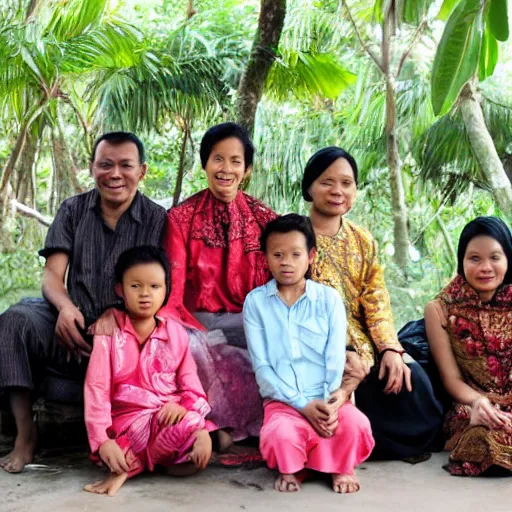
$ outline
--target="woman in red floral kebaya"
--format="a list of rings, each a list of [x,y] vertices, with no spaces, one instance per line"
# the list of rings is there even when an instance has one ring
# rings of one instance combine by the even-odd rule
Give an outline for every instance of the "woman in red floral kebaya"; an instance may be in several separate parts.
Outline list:
[[[447,416],[444,428],[448,437],[447,448],[451,451],[449,470],[454,475],[479,475],[494,464],[512,471],[512,235],[504,222],[494,217],[480,217],[467,224],[460,237],[458,251],[458,274],[436,299],[428,304],[425,311],[426,328],[432,353],[439,369],[444,386],[454,400],[454,406]]]

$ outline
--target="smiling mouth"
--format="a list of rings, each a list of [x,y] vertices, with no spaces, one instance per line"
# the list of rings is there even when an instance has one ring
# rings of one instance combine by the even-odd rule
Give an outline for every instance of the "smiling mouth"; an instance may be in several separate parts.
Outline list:
[[[215,178],[220,184],[224,185],[228,185],[233,183],[234,182],[234,178],[229,178],[224,176],[218,175],[216,175]]]

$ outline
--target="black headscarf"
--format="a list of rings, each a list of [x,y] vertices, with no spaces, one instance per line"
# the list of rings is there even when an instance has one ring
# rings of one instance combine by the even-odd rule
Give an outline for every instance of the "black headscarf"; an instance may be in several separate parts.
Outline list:
[[[319,150],[310,158],[305,168],[302,184],[302,190],[303,198],[310,203],[312,199],[308,191],[313,182],[335,161],[340,158],[342,158],[348,161],[352,168],[356,185],[358,180],[358,169],[355,159],[347,152],[340,148],[335,146],[331,146]]]
[[[508,262],[508,269],[504,279],[503,284],[512,284],[512,235],[508,227],[501,219],[491,216],[481,216],[469,222],[464,228],[460,236],[457,255],[458,259],[458,266],[457,270],[458,274],[464,277],[463,261],[468,245],[472,239],[478,236],[487,236],[496,240],[502,247]]]

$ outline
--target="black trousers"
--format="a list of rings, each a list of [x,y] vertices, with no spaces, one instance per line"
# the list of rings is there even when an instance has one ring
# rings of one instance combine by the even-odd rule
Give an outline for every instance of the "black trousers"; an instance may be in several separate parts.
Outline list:
[[[441,404],[436,398],[429,377],[420,365],[416,361],[407,364],[411,370],[412,392],[403,387],[400,393],[387,395],[383,391],[387,381],[385,377],[382,381],[378,379],[378,366],[374,367],[365,381],[360,384],[355,393],[356,406],[369,418],[376,444],[371,458],[382,459],[401,459],[418,456],[425,453],[442,449],[442,436],[443,410]]]
[[[66,379],[80,381],[84,379],[87,363],[87,357],[80,364],[74,358],[67,362],[68,352],[56,338],[54,334],[56,321],[58,316],[57,310],[44,299],[40,298],[25,298],[0,315],[0,388],[17,387],[26,388],[30,390],[38,389],[45,377],[52,375]]]

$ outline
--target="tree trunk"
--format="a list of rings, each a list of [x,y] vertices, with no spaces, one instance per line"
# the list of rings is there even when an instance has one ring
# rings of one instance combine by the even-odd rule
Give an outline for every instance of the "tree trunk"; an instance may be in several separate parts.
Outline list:
[[[30,2],[27,8],[25,22],[27,22],[35,16],[40,5],[40,0],[30,0]]]
[[[181,147],[179,165],[175,188],[173,196],[173,206],[178,204],[181,195],[183,180],[185,171],[186,148],[189,137],[189,124],[187,120],[182,124],[184,125],[183,132],[183,137]]]
[[[395,248],[394,259],[397,265],[401,268],[405,268],[409,261],[409,252],[408,217],[407,207],[405,202],[405,198],[396,131],[396,108],[394,92],[394,88],[392,83],[388,78],[386,86],[386,128],[387,160],[391,189],[391,194],[392,210],[394,225],[394,246]]]
[[[7,214],[10,197],[9,196],[12,190],[10,186],[10,180],[15,168],[22,153],[25,143],[29,126],[28,122],[26,122],[21,129],[16,140],[15,145],[3,170],[3,171],[0,183],[0,220],[3,222]]]
[[[275,58],[284,23],[286,11],[286,0],[261,0],[260,13],[257,30],[248,64],[240,83],[238,94],[237,111],[238,122],[247,128],[252,137],[254,129],[256,111],[263,92],[268,73]]]
[[[19,160],[19,165],[17,166],[16,189],[15,194],[18,201],[25,204],[32,204],[33,199],[31,196],[32,189],[31,184],[33,169],[37,157],[38,149],[39,135],[35,134],[31,131],[27,136],[26,142]]]
[[[405,198],[396,130],[396,107],[394,81],[390,67],[391,57],[391,35],[395,28],[394,3],[390,2],[383,24],[382,55],[383,70],[386,82],[386,140],[387,160],[391,189],[391,197],[394,226],[394,260],[401,269],[405,269],[409,261],[408,215]]]
[[[473,84],[470,82],[464,86],[460,96],[460,108],[473,152],[477,159],[481,170],[491,187],[496,201],[502,212],[510,218],[512,218],[512,185],[508,178],[485,123],[480,103]]]

